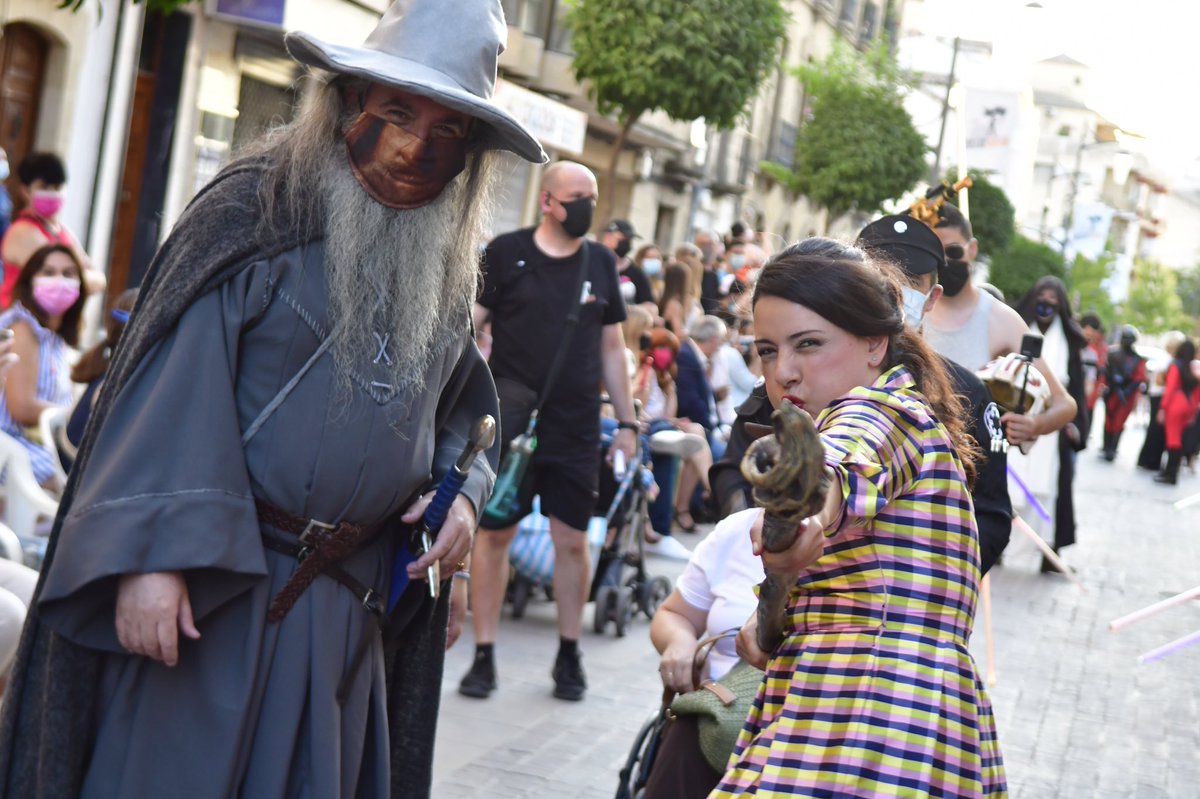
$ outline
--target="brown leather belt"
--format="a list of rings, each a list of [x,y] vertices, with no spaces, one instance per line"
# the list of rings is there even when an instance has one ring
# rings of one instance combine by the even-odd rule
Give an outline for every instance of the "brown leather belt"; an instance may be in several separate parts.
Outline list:
[[[274,598],[268,610],[267,620],[276,624],[283,619],[303,593],[319,575],[324,574],[334,579],[352,591],[360,600],[363,605],[381,624],[385,617],[383,598],[335,564],[372,541],[382,529],[382,525],[357,525],[344,522],[337,525],[301,518],[261,500],[255,500],[259,520],[267,526],[297,536],[298,543],[287,542],[267,535],[263,536],[264,545],[272,550],[295,557],[298,563],[297,569]]]

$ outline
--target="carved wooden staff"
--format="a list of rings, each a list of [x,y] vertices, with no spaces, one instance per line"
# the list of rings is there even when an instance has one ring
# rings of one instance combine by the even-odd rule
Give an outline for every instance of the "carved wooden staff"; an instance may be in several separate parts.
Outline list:
[[[815,515],[823,506],[831,480],[824,464],[824,447],[816,431],[812,418],[786,399],[772,415],[773,434],[753,441],[741,462],[741,472],[752,487],[755,502],[764,509],[762,540],[764,550],[773,553],[784,552],[796,542],[802,520]],[[761,584],[757,612],[757,643],[764,652],[771,653],[782,640],[788,596],[795,581],[795,575],[773,573],[768,570]]]

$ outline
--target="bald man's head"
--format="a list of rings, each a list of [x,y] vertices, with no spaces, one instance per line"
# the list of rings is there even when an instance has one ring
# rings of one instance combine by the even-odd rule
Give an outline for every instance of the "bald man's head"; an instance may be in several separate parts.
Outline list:
[[[597,179],[590,169],[578,163],[569,161],[558,161],[549,165],[544,171],[541,186],[542,190],[556,193],[561,188],[579,183],[588,183],[595,189]]]
[[[546,224],[552,224],[561,229],[571,238],[580,238],[585,235],[590,227],[598,190],[595,176],[587,167],[571,161],[559,161],[548,166],[544,172],[542,181],[541,210]]]

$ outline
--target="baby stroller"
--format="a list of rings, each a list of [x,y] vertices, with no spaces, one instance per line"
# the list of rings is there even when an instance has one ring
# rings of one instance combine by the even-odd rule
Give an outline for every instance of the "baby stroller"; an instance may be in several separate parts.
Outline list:
[[[608,538],[598,557],[591,589],[591,599],[596,602],[592,625],[596,633],[603,634],[611,621],[618,637],[623,637],[636,613],[641,611],[649,620],[672,590],[672,582],[663,576],[649,576],[645,568],[644,531],[647,522],[651,491],[655,483],[646,459],[646,438],[638,436],[634,461],[636,468],[614,469],[617,482],[606,514]],[[606,437],[610,437],[616,425],[606,425]]]
[[[509,557],[512,573],[506,598],[511,605],[512,618],[519,619],[523,617],[531,598],[540,592],[549,600],[553,599],[552,587],[554,570],[554,548],[549,532],[549,518],[540,512],[540,498],[535,496],[531,513],[520,521],[510,550]],[[587,536],[592,562],[596,562],[607,534],[607,520],[600,516],[593,516],[589,521]]]
[[[643,442],[639,437],[633,468],[616,469],[618,476],[602,468],[601,503],[598,512],[589,522],[588,541],[595,567],[590,598],[597,602],[593,629],[602,634],[610,621],[614,623],[617,636],[624,636],[637,610],[651,617],[673,588],[666,577],[650,578],[645,571],[642,544],[642,533],[653,476],[643,460]],[[523,616],[529,600],[540,589],[550,599],[554,560],[553,547],[549,534],[549,520],[538,513],[535,505],[535,511],[520,522],[509,554],[513,573],[509,593],[514,619]],[[606,453],[616,428],[609,420],[604,420],[602,451]]]

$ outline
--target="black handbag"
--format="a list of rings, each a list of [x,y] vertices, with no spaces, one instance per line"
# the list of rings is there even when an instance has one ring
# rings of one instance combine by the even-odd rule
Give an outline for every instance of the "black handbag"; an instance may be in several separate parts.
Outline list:
[[[495,379],[500,409],[500,430],[524,430],[521,434],[514,437],[503,456],[493,493],[483,511],[481,521],[492,530],[510,527],[518,522],[522,514],[521,490],[528,473],[528,467],[537,445],[536,430],[538,416],[556,380],[577,325],[583,301],[582,293],[590,255],[588,242],[583,240],[580,252],[581,259],[573,296],[577,300],[571,304],[555,355],[540,393],[520,382],[503,377]]]

